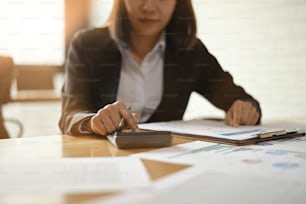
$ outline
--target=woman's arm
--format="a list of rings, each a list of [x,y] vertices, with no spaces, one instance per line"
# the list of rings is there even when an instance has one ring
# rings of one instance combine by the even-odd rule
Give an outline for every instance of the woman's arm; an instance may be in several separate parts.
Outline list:
[[[65,79],[64,84],[62,88],[62,113],[59,124],[62,133],[76,135],[80,134],[93,133],[89,130],[82,130],[83,124],[81,123],[87,123],[94,114],[95,113],[91,113],[91,98],[90,94],[89,85],[91,79],[89,73],[89,68],[84,55],[82,41],[83,33],[81,32],[76,34],[70,46],[68,53],[67,60],[65,66]]]
[[[209,100],[212,104],[228,113],[226,117],[226,122],[235,126],[236,122],[240,124],[257,124],[260,122],[261,114],[261,110],[258,101],[245,91],[242,87],[235,84],[232,77],[228,72],[224,71],[220,65],[217,60],[213,55],[209,53],[205,46],[200,42],[198,42],[196,50],[197,56],[196,60],[200,64],[204,64],[208,65],[200,72],[202,72],[199,76],[197,84],[197,91]],[[253,119],[249,119],[248,112],[251,112],[249,116]],[[239,111],[242,115],[236,115]],[[255,117],[257,119],[255,123],[253,122]],[[257,116],[254,111],[259,114]],[[240,110],[237,109],[242,109],[242,113]],[[232,123],[234,119],[234,124]],[[237,106],[238,100],[239,102]]]

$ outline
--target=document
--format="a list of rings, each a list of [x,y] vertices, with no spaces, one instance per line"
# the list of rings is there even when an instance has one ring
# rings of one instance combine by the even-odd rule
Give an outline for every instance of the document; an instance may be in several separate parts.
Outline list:
[[[120,157],[107,157],[103,158],[71,158],[53,159],[21,160],[12,159],[0,160],[0,179],[1,183],[0,188],[0,194],[3,193],[84,193],[107,192],[111,192],[121,190],[132,189],[150,186],[151,182],[148,174],[142,163],[138,158]]]
[[[214,141],[221,142],[229,142],[240,145],[251,144],[271,139],[276,139],[284,137],[299,136],[305,133],[299,133],[295,130],[288,130],[281,128],[277,128],[261,126],[240,126],[237,128],[230,126],[226,125],[223,121],[203,120],[195,120],[185,121],[179,120],[181,121],[158,122],[154,123],[140,124],[139,127],[146,130],[169,131],[189,137],[200,139],[210,139]]]
[[[269,148],[269,146],[235,146],[199,141],[182,144],[174,146],[146,152],[134,154],[133,157],[137,157],[174,163],[188,164],[203,168],[203,170],[215,172],[221,172],[247,176],[254,175],[267,178],[276,178],[280,180],[295,180],[297,181],[304,177],[306,173],[306,154],[305,152],[282,150],[281,148],[277,149],[277,145],[273,148]]]
[[[255,175],[246,176],[244,175],[231,175],[226,173],[216,172],[204,172],[193,177],[180,184],[161,190],[156,190],[152,192],[132,192],[109,199],[105,200],[98,199],[84,203],[82,204],[97,204],[101,203],[106,204],[144,204],[165,204],[169,203],[184,204],[188,203],[197,204],[201,204],[205,203],[214,204],[226,203],[229,204],[246,203],[250,204],[269,203],[286,204],[290,203],[299,204],[304,204],[306,199],[306,182],[302,181],[284,181],[271,178],[262,178]],[[174,177],[170,179],[176,179]]]
[[[200,141],[197,141],[188,143],[132,155],[133,156],[170,162],[192,164],[192,167],[166,177],[153,184],[153,188],[149,190],[129,191],[109,199],[104,200],[98,199],[85,204],[110,203],[122,204],[159,203],[169,203],[169,201],[176,203],[214,203],[219,204],[225,201],[229,204],[244,203],[256,204],[261,203],[272,203],[285,204],[289,203],[304,204],[306,199],[306,180],[304,179],[306,172],[306,153],[295,151],[289,151],[278,149],[277,151],[278,144],[274,144],[275,149],[270,149],[271,145],[240,147]],[[292,147],[303,142],[292,142]]]

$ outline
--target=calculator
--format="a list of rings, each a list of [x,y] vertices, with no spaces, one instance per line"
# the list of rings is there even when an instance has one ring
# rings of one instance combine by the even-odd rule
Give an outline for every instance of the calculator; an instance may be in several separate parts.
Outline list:
[[[129,131],[127,132],[123,131],[121,132],[117,131],[119,132],[115,132],[112,134],[107,136],[107,139],[115,146],[120,149],[137,148],[148,148],[163,147],[170,146],[172,143],[172,133],[168,131],[147,131],[133,132]]]

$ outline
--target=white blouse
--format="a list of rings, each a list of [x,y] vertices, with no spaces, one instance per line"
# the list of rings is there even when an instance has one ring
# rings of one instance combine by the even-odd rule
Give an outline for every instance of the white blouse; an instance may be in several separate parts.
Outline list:
[[[138,64],[134,59],[128,49],[126,48],[115,40],[120,51],[122,55],[122,64],[118,91],[117,96],[117,100],[120,100],[124,102],[126,106],[130,106],[132,112],[138,113],[140,116],[140,122],[146,122],[151,116],[157,108],[161,101],[163,89],[163,66],[164,62],[165,42],[165,33],[161,37],[154,47],[145,57],[141,64]]]

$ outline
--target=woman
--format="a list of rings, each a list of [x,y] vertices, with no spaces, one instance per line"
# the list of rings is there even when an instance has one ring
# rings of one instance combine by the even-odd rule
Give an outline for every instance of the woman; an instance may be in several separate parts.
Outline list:
[[[107,26],[80,32],[74,38],[71,45],[66,66],[66,78],[63,88],[63,95],[62,114],[60,122],[60,127],[63,133],[76,135],[89,134],[107,135],[119,129],[121,118],[125,119],[130,128],[134,131],[138,131],[137,121],[148,122],[174,120],[182,119],[191,92],[196,91],[201,94],[217,107],[222,109],[226,112],[225,123],[236,127],[240,125],[254,125],[259,123],[261,114],[258,102],[240,87],[234,84],[230,74],[223,71],[217,61],[208,51],[200,40],[196,38],[196,22],[191,0],[116,0],[110,17]]]

